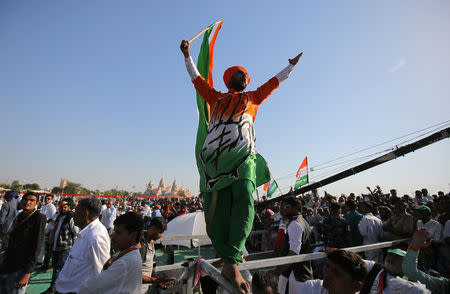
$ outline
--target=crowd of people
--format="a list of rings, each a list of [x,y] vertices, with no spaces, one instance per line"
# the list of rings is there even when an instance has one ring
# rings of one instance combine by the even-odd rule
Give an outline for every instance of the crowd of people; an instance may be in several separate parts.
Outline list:
[[[290,256],[323,251],[327,252],[327,259],[283,265],[271,270],[260,271],[247,276],[253,293],[449,293],[450,195],[440,192],[431,196],[426,189],[416,191],[414,197],[399,197],[394,189],[385,195],[378,186],[367,195],[342,195],[338,197],[329,194],[319,195],[317,191],[297,197],[289,197],[269,206],[256,202],[254,230],[264,230],[258,245],[247,243],[247,248],[259,251],[275,251],[278,256]],[[1,248],[0,271],[0,293],[24,293],[33,270],[53,268],[50,287],[44,293],[157,293],[172,286],[174,278],[155,274],[154,256],[156,250],[153,242],[161,238],[169,221],[177,216],[204,209],[200,198],[182,199],[153,198],[144,200],[134,197],[102,199],[93,196],[80,198],[28,192],[20,194],[6,192],[0,199],[0,244]],[[376,248],[357,253],[350,252],[341,248],[373,244],[391,240],[404,240],[389,248]]]
[[[402,240],[390,248],[376,248],[355,254],[346,251],[335,261],[331,258],[335,253],[330,253],[327,261],[303,262],[279,267],[278,292],[283,293],[357,293],[390,293],[385,289],[408,287],[416,289],[421,294],[429,290],[433,293],[448,293],[449,289],[448,277],[450,272],[449,254],[450,242],[450,195],[439,192],[435,195],[430,195],[426,189],[415,191],[414,198],[406,195],[400,198],[394,188],[386,195],[378,186],[368,194],[357,196],[353,194],[336,197],[326,193],[322,197],[315,191],[297,198],[291,197],[269,206],[259,205],[257,226],[264,229],[261,247],[263,251],[274,250],[281,256],[288,256],[322,251],[333,252],[343,248],[373,244],[385,241]],[[342,283],[343,288],[337,285],[344,281],[344,275],[339,275],[338,281],[330,282],[330,267],[334,267],[331,271],[346,272],[355,278],[359,274],[345,269],[344,257],[354,261],[361,258],[367,273],[356,279],[361,287],[350,287],[351,283]],[[402,280],[393,279],[397,277],[406,278]],[[436,279],[442,282],[435,285]],[[349,269],[357,267],[354,263]],[[409,283],[403,283],[407,277]]]

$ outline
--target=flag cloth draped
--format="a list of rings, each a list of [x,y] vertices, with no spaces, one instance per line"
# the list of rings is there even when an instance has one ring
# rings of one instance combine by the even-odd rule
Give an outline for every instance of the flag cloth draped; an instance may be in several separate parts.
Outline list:
[[[267,194],[267,198],[271,198],[278,188],[278,186],[277,182],[273,179],[270,183],[270,185],[268,187]]]
[[[307,157],[305,157],[297,172],[296,176],[296,180],[294,189],[297,189],[307,184],[308,184],[309,180],[308,179],[308,174]]]
[[[213,63],[214,47],[217,36],[222,26],[222,20],[210,25],[206,31],[205,31],[197,62],[197,68],[202,77],[207,81],[210,86],[213,87],[213,82],[212,73]],[[204,165],[201,161],[200,156],[207,134],[208,127],[210,120],[210,113],[211,111],[207,102],[202,98],[197,91],[196,97],[198,113],[199,117],[195,149],[195,153],[197,165],[200,174],[204,173],[203,169]],[[256,168],[255,173],[255,183],[256,187],[262,185],[270,180],[270,173],[267,162],[260,154],[256,153],[255,156],[255,164]]]
[[[214,46],[218,33],[221,28],[223,20],[211,24],[204,34],[203,40],[198,57],[197,64],[197,68],[202,77],[206,80],[211,87],[213,87],[212,71],[213,65]],[[199,163],[199,156],[207,134],[207,129],[209,124],[210,112],[209,105],[197,92],[196,97],[199,119],[196,139],[195,154],[198,168],[201,173],[201,166]]]

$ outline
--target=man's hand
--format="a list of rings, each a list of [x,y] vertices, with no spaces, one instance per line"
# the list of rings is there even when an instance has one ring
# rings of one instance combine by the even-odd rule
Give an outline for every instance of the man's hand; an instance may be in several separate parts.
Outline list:
[[[19,279],[17,283],[17,288],[20,289],[27,285],[28,282],[30,277],[30,273],[28,273],[26,274]]]
[[[429,234],[427,230],[424,228],[420,228],[422,229],[418,229],[414,234],[410,244],[417,248],[423,248],[429,246],[431,243],[432,239],[429,238]]]
[[[188,58],[190,55],[190,49],[189,51],[190,46],[189,42],[185,40],[183,40],[180,45],[180,49],[182,52],[185,58]]]
[[[289,59],[289,63],[295,66],[298,62],[303,53],[302,51],[301,53],[297,55],[297,56],[292,59]]]

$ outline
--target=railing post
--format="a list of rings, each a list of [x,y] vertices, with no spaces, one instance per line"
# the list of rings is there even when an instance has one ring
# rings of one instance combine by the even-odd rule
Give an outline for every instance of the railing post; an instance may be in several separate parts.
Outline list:
[[[192,258],[188,258],[183,264],[183,265],[185,272],[183,280],[182,294],[193,294],[193,285],[195,273],[195,260]]]

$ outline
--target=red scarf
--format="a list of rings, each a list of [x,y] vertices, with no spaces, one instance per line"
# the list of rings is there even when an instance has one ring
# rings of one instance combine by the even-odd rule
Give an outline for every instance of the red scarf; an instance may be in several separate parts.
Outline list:
[[[112,264],[114,262],[129,252],[136,250],[140,248],[140,243],[136,244],[136,245],[120,251],[120,252],[113,254],[109,260],[104,264],[103,269],[103,270],[107,270]]]

